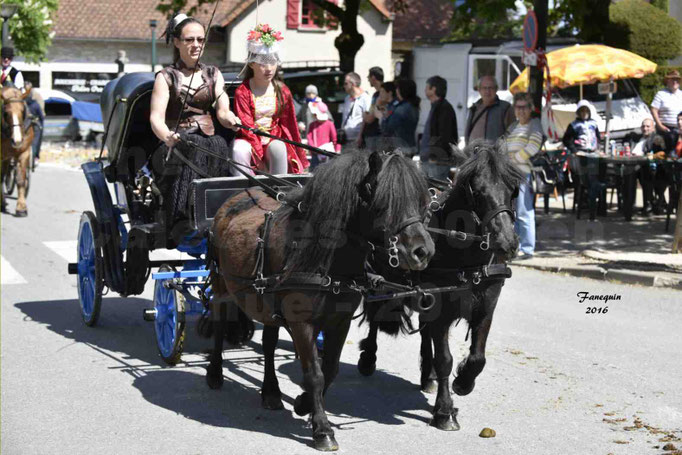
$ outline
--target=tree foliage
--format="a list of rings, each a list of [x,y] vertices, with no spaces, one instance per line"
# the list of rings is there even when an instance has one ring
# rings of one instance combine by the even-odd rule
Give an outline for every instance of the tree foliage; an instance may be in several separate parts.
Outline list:
[[[52,24],[52,16],[58,8],[58,0],[3,0],[2,4],[19,4],[18,12],[8,20],[9,33],[12,39],[16,54],[22,56],[29,62],[38,62],[44,59],[52,40],[51,28]]]
[[[452,0],[455,5],[452,21],[453,31],[450,39],[503,38],[520,38],[523,25],[523,16],[519,13],[516,0]],[[606,38],[612,31],[609,25],[609,0],[554,0],[553,8],[549,8],[548,13],[547,36],[576,36],[587,42],[605,42]],[[524,6],[528,9],[533,9],[533,0],[523,0]]]
[[[619,46],[658,63],[662,63],[669,59],[678,57],[682,49],[682,26],[676,19],[671,17],[663,11],[642,0],[624,0],[612,5],[610,11],[611,21],[623,27],[626,32],[620,35],[623,39]]]

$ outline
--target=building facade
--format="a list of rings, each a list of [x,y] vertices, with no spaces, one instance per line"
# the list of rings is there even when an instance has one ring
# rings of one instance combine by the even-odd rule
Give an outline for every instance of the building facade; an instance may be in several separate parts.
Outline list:
[[[117,59],[121,50],[125,53],[125,72],[152,71],[152,35],[151,20],[156,21],[155,35],[157,61],[156,72],[172,61],[172,45],[168,46],[161,36],[168,21],[156,8],[160,0],[118,0],[114,2],[104,2],[92,0],[60,0],[54,23],[54,37],[45,62],[34,64],[24,63],[19,55],[14,63],[34,85],[43,89],[65,90],[85,99],[94,99],[108,81],[116,77],[119,70]],[[243,62],[246,57],[246,36],[257,22],[269,24],[284,33],[284,62],[324,61],[331,65],[338,64],[338,52],[333,42],[340,33],[340,27],[316,27],[313,21],[316,6],[309,0],[221,0],[212,23],[211,32],[202,61],[219,66],[232,63]],[[382,0],[369,0],[372,7],[362,11],[358,18],[358,29],[366,41],[355,59],[356,70],[365,80],[369,67],[381,65],[388,77],[392,78],[391,52],[393,27],[392,17]],[[202,7],[195,15],[206,26],[213,11],[214,3]]]

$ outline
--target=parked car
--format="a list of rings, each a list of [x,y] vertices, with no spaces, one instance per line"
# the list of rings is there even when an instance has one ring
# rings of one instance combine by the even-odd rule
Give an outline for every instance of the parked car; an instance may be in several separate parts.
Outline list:
[[[81,101],[62,91],[57,90],[37,89],[45,102],[45,119],[43,133],[43,141],[50,141],[85,140],[92,141],[97,139],[103,132],[102,118],[99,104],[85,101]]]
[[[341,110],[346,94],[343,88],[343,74],[335,65],[320,65],[316,67],[312,62],[305,62],[301,66],[290,65],[284,68],[281,76],[291,92],[294,100],[296,112],[298,112],[304,101],[306,87],[311,84],[317,87],[319,96],[327,105],[335,123],[340,127],[341,119]],[[228,87],[228,95],[232,98],[234,91],[241,82],[237,75],[242,65],[233,64],[222,67],[224,78]]]

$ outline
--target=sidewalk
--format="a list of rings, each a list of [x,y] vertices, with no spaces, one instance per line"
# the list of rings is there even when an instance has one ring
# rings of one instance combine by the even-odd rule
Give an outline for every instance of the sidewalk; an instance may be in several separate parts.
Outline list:
[[[682,290],[682,254],[671,254],[676,217],[672,214],[669,231],[665,232],[665,215],[640,216],[637,207],[641,207],[641,189],[638,190],[635,214],[630,222],[625,221],[622,214],[616,210],[615,196],[606,217],[597,217],[596,221],[590,222],[588,214],[585,210],[579,221],[570,209],[573,203],[572,194],[566,194],[567,212],[563,213],[561,199],[550,198],[550,213],[545,215],[543,198],[539,197],[536,207],[536,247],[535,256],[529,259],[512,261],[512,266],[525,267],[577,276],[649,286],[678,288]]]

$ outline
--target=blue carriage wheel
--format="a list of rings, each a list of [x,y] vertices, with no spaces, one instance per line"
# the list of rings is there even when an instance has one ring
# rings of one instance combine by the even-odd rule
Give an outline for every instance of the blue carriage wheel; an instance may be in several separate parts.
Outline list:
[[[156,311],[156,315],[154,323],[158,349],[160,355],[164,362],[170,365],[175,365],[180,360],[183,350],[185,335],[185,299],[181,292],[166,285],[170,280],[156,280],[154,290],[154,307]],[[159,269],[159,271],[172,271],[171,267],[164,264]]]
[[[99,240],[99,229],[96,217],[92,212],[87,211],[82,214],[79,227],[77,251],[77,285],[82,318],[86,325],[93,326],[97,323],[100,313],[104,280],[103,271],[103,265]]]

